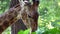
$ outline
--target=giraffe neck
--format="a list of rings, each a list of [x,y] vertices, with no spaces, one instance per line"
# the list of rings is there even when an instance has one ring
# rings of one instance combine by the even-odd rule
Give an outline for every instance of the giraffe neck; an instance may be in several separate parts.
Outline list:
[[[9,26],[14,23],[15,23],[15,20],[16,22],[19,18],[17,20],[17,16],[20,10],[21,9],[19,4],[17,5],[16,6],[12,8],[8,11],[1,15],[0,16],[0,34]]]

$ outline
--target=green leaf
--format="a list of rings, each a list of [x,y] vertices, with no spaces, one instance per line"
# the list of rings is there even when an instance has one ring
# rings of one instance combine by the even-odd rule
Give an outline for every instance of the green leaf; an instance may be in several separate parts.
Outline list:
[[[23,32],[25,31],[21,30],[17,33],[19,34],[23,34]]]
[[[36,32],[32,32],[32,34],[36,34]]]

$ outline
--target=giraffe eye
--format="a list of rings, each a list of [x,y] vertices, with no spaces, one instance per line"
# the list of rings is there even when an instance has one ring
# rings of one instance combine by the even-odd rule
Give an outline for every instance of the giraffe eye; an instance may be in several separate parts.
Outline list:
[[[28,16],[29,18],[33,18],[29,15]]]

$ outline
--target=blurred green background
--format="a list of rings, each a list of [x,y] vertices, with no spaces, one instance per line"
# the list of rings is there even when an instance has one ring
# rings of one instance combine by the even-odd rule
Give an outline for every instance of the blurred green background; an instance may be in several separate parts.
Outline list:
[[[32,33],[35,34],[60,34],[60,0],[40,0],[40,3],[38,9],[39,16],[38,23],[38,28],[36,32],[37,33]],[[9,4],[10,0],[0,0],[0,14],[3,14],[3,12],[7,11],[9,7]],[[10,27],[6,29],[5,32],[1,33],[4,34],[11,34],[11,27]],[[23,34],[23,32],[26,34],[29,32],[29,29],[25,31],[22,31],[22,30],[17,33],[20,34],[20,33]]]

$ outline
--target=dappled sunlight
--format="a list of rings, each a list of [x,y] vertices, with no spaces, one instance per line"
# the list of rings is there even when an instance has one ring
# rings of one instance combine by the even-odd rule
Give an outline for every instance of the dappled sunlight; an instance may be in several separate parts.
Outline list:
[[[58,2],[58,6],[60,6],[60,2]]]
[[[50,24],[46,24],[46,27],[49,29],[53,29],[54,28],[51,24],[51,22],[48,23]]]

